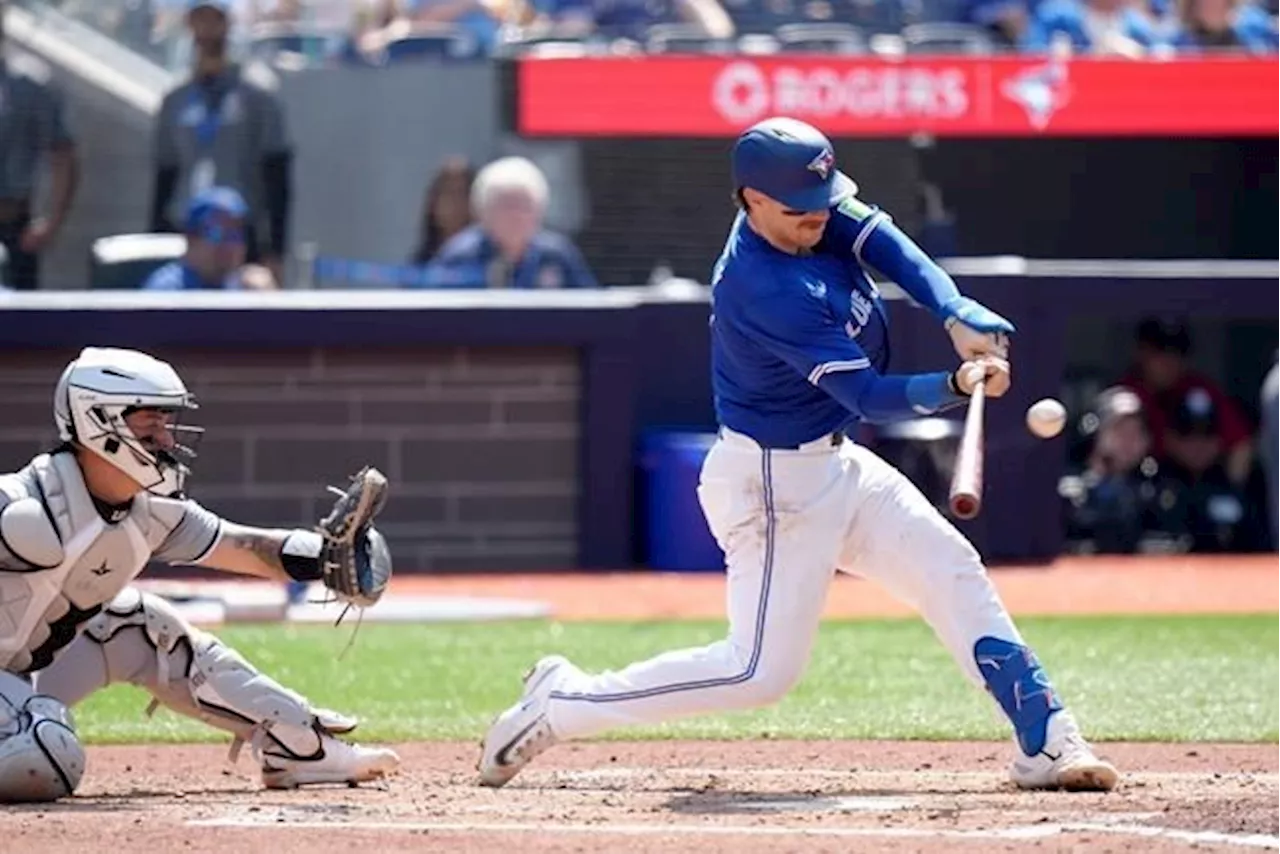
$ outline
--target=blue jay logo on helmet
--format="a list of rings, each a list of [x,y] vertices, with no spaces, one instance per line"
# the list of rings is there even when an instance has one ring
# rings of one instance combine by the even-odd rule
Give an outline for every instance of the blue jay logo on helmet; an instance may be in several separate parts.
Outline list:
[[[825,149],[807,164],[807,169],[817,173],[824,181],[828,179],[835,165],[834,153],[829,149]]]

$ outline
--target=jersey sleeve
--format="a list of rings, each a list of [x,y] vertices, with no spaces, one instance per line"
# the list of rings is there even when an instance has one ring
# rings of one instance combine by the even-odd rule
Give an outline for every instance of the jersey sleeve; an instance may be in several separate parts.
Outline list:
[[[152,498],[152,512],[162,523],[169,527],[169,532],[153,553],[154,560],[175,564],[190,564],[197,563],[211,552],[221,538],[222,522],[220,517],[190,499],[182,500]]]
[[[899,285],[916,303],[937,315],[942,315],[944,306],[961,295],[949,274],[936,263],[907,235],[897,227],[887,213],[852,196],[833,209],[819,249],[833,253],[876,271]]]
[[[881,225],[892,221],[888,213],[851,195],[832,209],[818,249],[842,256],[851,256],[861,262],[863,248],[873,232]]]

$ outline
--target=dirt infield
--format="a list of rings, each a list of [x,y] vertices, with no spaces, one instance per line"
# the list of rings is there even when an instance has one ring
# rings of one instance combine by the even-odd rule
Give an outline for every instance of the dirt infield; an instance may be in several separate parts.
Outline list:
[[[1108,794],[1025,793],[1014,790],[1003,771],[1013,749],[1010,743],[754,742],[593,742],[558,746],[503,791],[474,786],[474,744],[402,744],[405,773],[377,787],[263,791],[246,750],[238,766],[227,766],[225,748],[206,746],[91,747],[89,771],[78,796],[58,805],[0,808],[0,852],[233,852],[265,850],[275,854],[432,851],[609,852],[884,852],[1157,851],[1280,849],[1276,745],[1102,744],[1099,750],[1126,774],[1118,790]],[[992,572],[1014,615],[1065,613],[1232,613],[1277,611],[1277,560],[1267,557],[1246,560],[1064,561],[1052,567]],[[550,602],[555,618],[722,617],[723,577],[715,575],[620,574],[593,578],[567,576],[400,579],[397,586],[428,594],[531,597]],[[833,590],[827,617],[886,616],[910,613],[865,582],[842,579]]]
[[[931,851],[995,852],[1076,850],[1153,851],[1277,848],[1277,758],[1275,746],[1105,744],[1103,753],[1130,772],[1121,789],[1109,794],[1024,793],[1013,790],[1002,772],[1009,755],[1005,744],[958,744],[819,742],[647,743],[562,744],[502,791],[475,787],[473,745],[406,745],[401,748],[409,771],[379,787],[314,789],[301,792],[262,792],[248,761],[225,772],[225,751],[215,747],[94,749],[90,776],[78,798],[49,808],[12,807],[0,814],[0,850],[19,852],[102,852],[110,849],[219,854],[255,850],[284,854],[368,851],[579,851],[832,852]]]

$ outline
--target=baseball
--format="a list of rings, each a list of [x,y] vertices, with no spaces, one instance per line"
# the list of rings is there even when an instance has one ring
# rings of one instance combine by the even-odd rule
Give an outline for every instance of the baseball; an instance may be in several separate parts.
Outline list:
[[[1063,404],[1054,398],[1045,398],[1034,403],[1027,411],[1026,420],[1029,430],[1038,437],[1047,439],[1057,436],[1062,430],[1066,421],[1066,410]]]

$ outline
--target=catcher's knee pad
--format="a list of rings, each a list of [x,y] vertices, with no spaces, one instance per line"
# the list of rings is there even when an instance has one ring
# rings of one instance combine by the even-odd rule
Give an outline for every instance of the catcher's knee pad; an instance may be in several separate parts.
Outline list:
[[[88,636],[108,647],[129,626],[140,628],[155,651],[157,664],[154,678],[143,683],[161,703],[181,713],[194,716],[246,739],[256,732],[267,734],[294,755],[307,756],[319,749],[316,718],[307,699],[279,685],[209,633],[190,625],[171,602],[159,596],[130,589],[122,593],[85,629]]]
[[[86,765],[85,752],[74,731],[73,719],[69,709],[52,697],[35,693],[29,683],[14,674],[0,671],[0,803],[31,802],[50,802],[72,794],[81,781]]]

